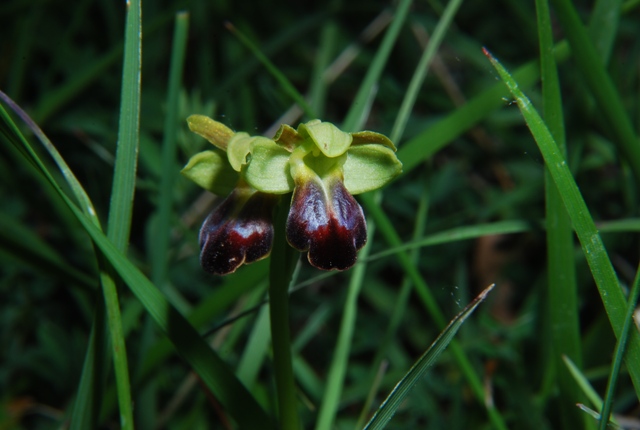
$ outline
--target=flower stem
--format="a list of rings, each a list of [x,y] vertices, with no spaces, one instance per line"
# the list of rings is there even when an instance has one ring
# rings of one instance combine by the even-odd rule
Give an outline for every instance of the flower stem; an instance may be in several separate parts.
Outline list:
[[[299,430],[300,424],[296,404],[296,397],[292,363],[289,320],[289,287],[297,257],[297,252],[287,244],[285,236],[285,226],[289,205],[281,203],[277,205],[274,227],[274,241],[270,264],[270,285],[269,289],[271,330],[279,415],[279,428],[286,430]],[[286,201],[286,196],[282,201]]]

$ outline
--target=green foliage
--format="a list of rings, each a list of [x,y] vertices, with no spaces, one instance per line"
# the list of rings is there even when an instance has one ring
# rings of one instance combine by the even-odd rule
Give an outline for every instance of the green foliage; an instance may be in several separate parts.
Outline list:
[[[637,24],[639,1],[506,0],[500,3],[448,1],[298,2],[143,2],[141,15],[136,2],[27,2],[16,0],[1,5],[0,89],[17,103],[3,97],[0,128],[0,429],[109,428],[363,428],[390,393],[393,407],[378,414],[388,429],[421,428],[597,429],[601,410],[619,427],[636,416],[640,389],[640,336],[631,316],[639,290],[639,94],[640,28]],[[289,153],[307,138],[319,159],[306,159],[327,189],[335,185],[334,164],[343,162],[344,184],[362,203],[369,237],[354,267],[344,272],[319,272],[285,242],[283,228],[295,183],[289,171]],[[198,261],[198,231],[207,214],[221,202],[200,186],[224,197],[235,188],[240,173],[281,195],[272,255],[223,277],[205,274]],[[447,349],[425,353],[453,317],[491,283],[495,289],[454,334],[444,331]],[[483,45],[513,74],[498,74],[482,52]],[[334,135],[335,148],[321,145],[326,134]],[[382,192],[367,192],[387,183]]]

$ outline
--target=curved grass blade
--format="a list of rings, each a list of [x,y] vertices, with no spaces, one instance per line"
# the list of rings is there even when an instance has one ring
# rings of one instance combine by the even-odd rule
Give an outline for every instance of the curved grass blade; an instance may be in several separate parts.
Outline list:
[[[608,255],[584,200],[558,147],[542,119],[529,100],[519,88],[517,83],[501,64],[485,49],[483,50],[514,97],[537,144],[568,212],[590,268],[612,327],[617,338],[621,337],[626,316],[627,303]],[[631,330],[629,339],[627,359],[628,367],[636,392],[640,397],[640,336],[637,330]]]
[[[110,329],[113,356],[120,403],[123,428],[133,428],[133,419],[127,359],[116,286],[112,276],[108,273],[102,256],[98,255],[99,274],[105,304],[107,308],[107,323]],[[80,391],[77,397],[82,407],[74,407],[73,418],[73,427],[77,423],[96,422],[98,411],[95,407],[96,397],[101,395],[100,385],[87,383],[88,380],[97,381],[102,379],[93,372],[102,372],[102,368],[99,355],[94,349],[103,350],[103,329],[95,326],[92,330],[92,340],[88,349],[80,385],[81,390],[91,390],[91,393]],[[39,127],[25,112],[3,93],[0,90],[0,97],[27,125],[39,139],[56,163],[79,203],[81,212],[95,228],[102,232],[100,223],[93,205],[84,189],[53,144]],[[42,173],[58,192],[64,194],[52,176],[8,115],[4,108],[0,105],[0,116],[3,120],[1,124],[3,133],[38,170]],[[90,358],[97,361],[93,364],[87,363]],[[104,320],[96,318],[94,322],[104,322]]]
[[[226,363],[211,349],[194,328],[169,302],[166,298],[142,273],[139,269],[124,256],[94,223],[91,217],[83,213],[62,189],[42,161],[19,131],[2,106],[0,108],[0,131],[13,145],[22,146],[22,152],[46,179],[69,208],[107,260],[125,283],[140,301],[162,331],[172,342],[179,353],[193,368],[217,399],[237,422],[241,428],[275,429],[270,418],[259,405],[255,399],[237,379]]]
[[[495,284],[492,284],[484,290],[453,319],[441,333],[438,337],[398,383],[366,426],[364,430],[376,430],[383,429],[393,416],[400,405],[411,389],[449,344],[460,327],[482,301],[484,300]]]

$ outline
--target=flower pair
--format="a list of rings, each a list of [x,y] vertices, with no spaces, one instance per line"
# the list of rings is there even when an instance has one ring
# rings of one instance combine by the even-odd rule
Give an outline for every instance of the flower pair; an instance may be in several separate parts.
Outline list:
[[[283,124],[273,139],[233,132],[222,124],[204,116],[194,115],[188,118],[189,128],[215,145],[216,149],[195,154],[183,170],[183,174],[201,186],[216,194],[229,196],[206,218],[200,233],[201,263],[204,269],[215,274],[233,273],[241,264],[256,261],[269,255],[273,236],[272,215],[274,206],[279,200],[276,196],[294,192],[285,229],[289,245],[300,251],[308,251],[308,260],[313,266],[325,270],[345,270],[355,264],[358,250],[366,244],[366,224],[363,212],[353,195],[382,187],[401,172],[402,166],[395,154],[395,148],[391,141],[383,135],[367,131],[346,134],[332,124],[315,120],[299,125],[297,130]]]

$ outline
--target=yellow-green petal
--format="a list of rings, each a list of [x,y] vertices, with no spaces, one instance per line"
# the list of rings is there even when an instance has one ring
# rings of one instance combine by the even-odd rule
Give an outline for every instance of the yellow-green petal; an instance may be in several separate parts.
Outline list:
[[[351,144],[352,140],[351,134],[343,132],[331,123],[316,120],[300,125],[297,132],[304,137],[309,137],[315,144],[320,151],[326,156],[330,158],[337,157],[345,153]]]
[[[345,186],[350,193],[354,195],[374,190],[382,187],[402,172],[402,164],[398,159],[393,151],[387,147],[379,144],[362,144],[364,145],[351,146],[347,153],[347,158],[343,167]]]
[[[291,153],[271,140],[263,138],[255,141],[252,147],[248,163],[243,170],[245,180],[254,188],[265,193],[284,194],[292,191],[294,187],[293,179],[290,174],[289,159]]]

